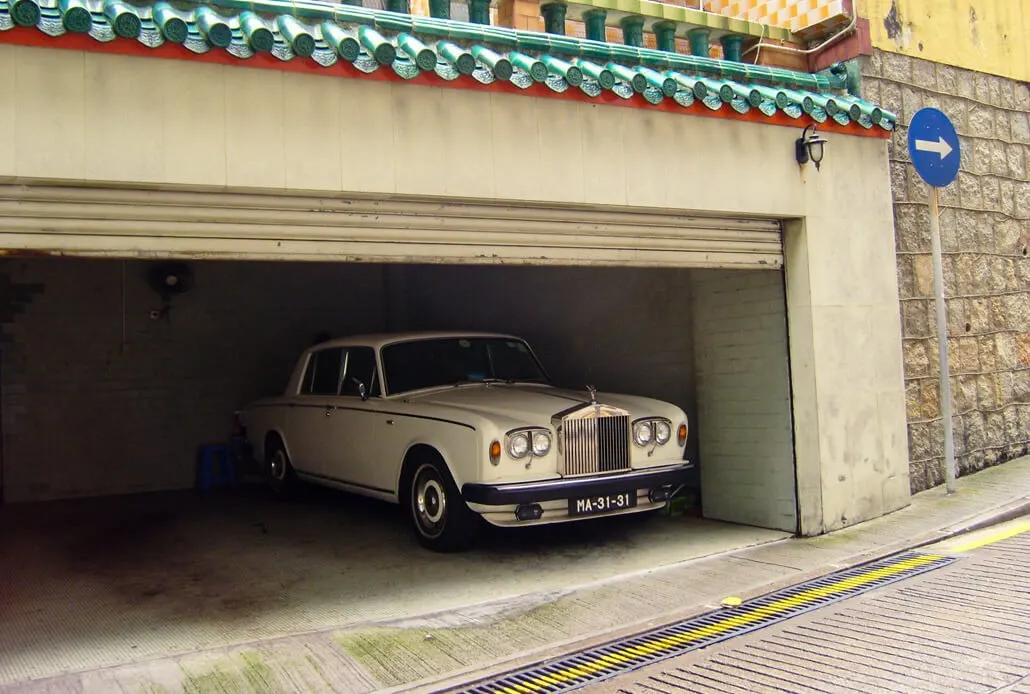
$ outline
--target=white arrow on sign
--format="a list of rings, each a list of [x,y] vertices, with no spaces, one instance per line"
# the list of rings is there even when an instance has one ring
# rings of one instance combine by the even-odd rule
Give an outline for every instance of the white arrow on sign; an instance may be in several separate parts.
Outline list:
[[[948,157],[954,150],[942,136],[939,137],[937,142],[922,140],[915,140],[915,146],[918,151],[924,151],[938,153],[942,161]]]

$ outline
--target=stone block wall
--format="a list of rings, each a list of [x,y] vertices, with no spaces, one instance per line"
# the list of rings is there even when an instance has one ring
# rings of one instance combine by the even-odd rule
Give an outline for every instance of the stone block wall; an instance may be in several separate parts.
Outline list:
[[[1030,198],[1030,89],[1025,83],[877,50],[864,64],[863,96],[897,113],[900,124],[889,147],[896,229],[897,258],[902,315],[912,491],[919,491],[943,482],[943,438],[938,381],[939,375],[929,229],[929,189],[912,167],[907,148],[907,124],[921,107],[938,107],[954,121],[960,137],[962,164],[957,181],[940,193],[944,288],[947,301],[949,351],[957,464],[960,476],[1028,453],[1030,442]]]

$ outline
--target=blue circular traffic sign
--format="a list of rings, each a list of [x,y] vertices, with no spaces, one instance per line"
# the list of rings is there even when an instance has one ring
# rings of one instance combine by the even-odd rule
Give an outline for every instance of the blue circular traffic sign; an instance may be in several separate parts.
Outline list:
[[[944,187],[955,181],[961,163],[959,140],[954,126],[948,117],[936,108],[924,108],[917,112],[911,121],[908,133],[908,147],[911,159],[918,173],[925,182],[934,187]]]

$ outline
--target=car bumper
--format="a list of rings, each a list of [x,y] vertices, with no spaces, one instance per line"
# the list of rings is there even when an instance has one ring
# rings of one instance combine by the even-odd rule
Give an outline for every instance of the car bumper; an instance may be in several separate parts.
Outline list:
[[[680,464],[605,476],[581,478],[568,478],[501,485],[466,484],[461,488],[462,495],[467,503],[488,506],[501,506],[561,500],[579,497],[586,497],[637,490],[647,490],[666,487],[677,488],[687,482],[690,472],[694,466],[689,460]]]

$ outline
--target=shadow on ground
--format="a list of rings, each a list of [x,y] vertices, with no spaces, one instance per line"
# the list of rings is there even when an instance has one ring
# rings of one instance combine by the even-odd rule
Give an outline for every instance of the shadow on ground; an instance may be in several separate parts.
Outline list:
[[[409,617],[470,604],[556,590],[767,539],[765,531],[681,518],[632,516],[547,527],[487,530],[480,548],[458,555],[440,555],[421,549],[398,507],[335,491],[308,487],[290,501],[273,500],[259,487],[203,494],[191,491],[9,506],[0,508],[0,576],[0,684],[53,673],[295,633]]]

